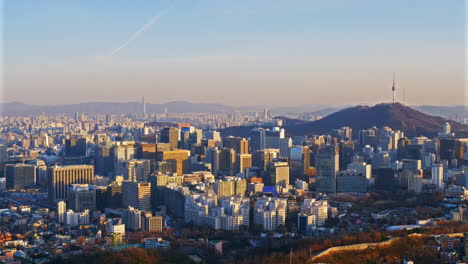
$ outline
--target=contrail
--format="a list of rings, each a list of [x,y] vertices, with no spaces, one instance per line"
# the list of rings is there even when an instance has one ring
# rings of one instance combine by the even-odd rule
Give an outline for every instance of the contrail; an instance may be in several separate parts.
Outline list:
[[[110,51],[108,55],[112,56],[114,55],[127,46],[133,41],[150,28],[155,22],[159,20],[162,15],[171,8],[172,8],[173,5],[172,5],[158,13],[154,16],[145,24],[128,38],[128,39],[119,46]]]

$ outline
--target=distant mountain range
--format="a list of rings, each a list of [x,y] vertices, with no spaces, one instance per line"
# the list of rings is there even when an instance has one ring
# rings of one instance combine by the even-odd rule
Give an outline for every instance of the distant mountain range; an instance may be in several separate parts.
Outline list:
[[[75,104],[55,105],[46,106],[25,104],[18,102],[7,102],[5,103],[0,103],[0,109],[2,114],[22,114],[53,113],[73,113],[78,112],[94,114],[124,114],[141,113],[143,108],[141,102],[91,102]],[[265,106],[249,106],[237,107],[220,104],[202,103],[194,103],[183,101],[175,101],[162,104],[153,104],[147,103],[147,113],[164,113],[166,109],[170,113],[226,113],[238,111],[243,112],[257,112],[264,111]],[[349,106],[342,105],[307,104],[309,105],[303,105],[284,107],[269,107],[269,111],[274,114],[301,113],[306,113],[318,116],[326,116]],[[447,118],[466,115],[466,108],[463,106],[413,106],[413,108],[430,115],[441,116]]]
[[[45,106],[37,105],[31,105],[18,102],[9,102],[7,103],[0,103],[1,112],[5,114],[34,114],[43,112],[46,113],[73,113],[77,112],[97,114],[124,114],[141,113],[143,110],[143,104],[140,102],[93,102],[74,104]],[[245,112],[257,112],[264,111],[265,106],[254,106],[234,107],[221,104],[201,103],[194,103],[183,101],[175,101],[162,104],[154,104],[146,103],[147,113],[164,113],[166,109],[170,113],[226,113],[238,111]],[[318,105],[312,104],[310,105],[302,105],[291,107],[275,107],[269,108],[269,111],[277,113],[299,113],[321,111],[327,113],[341,109],[344,106],[340,106],[331,109],[329,105]]]
[[[358,130],[371,128],[373,126],[380,127],[387,126],[395,130],[399,130],[404,131],[407,136],[435,136],[438,132],[442,131],[443,126],[447,121],[444,117],[433,116],[423,113],[412,108],[398,103],[393,104],[378,104],[372,107],[366,106],[357,106],[344,109],[329,115],[317,121],[308,121],[279,117],[285,121],[283,126],[286,130],[286,133],[290,135],[300,135],[321,134],[328,133],[332,130],[345,126],[351,127],[355,134]],[[230,127],[222,130],[222,135],[248,136],[249,131],[254,127]],[[452,127],[452,131],[461,135],[468,135],[468,126],[453,121],[449,121]]]

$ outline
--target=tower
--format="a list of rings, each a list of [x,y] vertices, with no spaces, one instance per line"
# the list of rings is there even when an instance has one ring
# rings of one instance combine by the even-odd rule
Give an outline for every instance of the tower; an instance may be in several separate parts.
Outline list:
[[[393,73],[393,83],[392,87],[393,99],[393,104],[395,104],[395,95],[396,91],[395,80],[395,73]]]
[[[143,114],[146,115],[146,105],[144,96],[143,95],[142,100]]]

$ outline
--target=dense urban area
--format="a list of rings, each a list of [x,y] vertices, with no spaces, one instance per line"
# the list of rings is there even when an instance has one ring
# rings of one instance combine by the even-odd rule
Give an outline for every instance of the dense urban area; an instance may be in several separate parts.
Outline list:
[[[270,113],[267,108],[262,112],[200,113],[150,113],[143,99],[133,114],[61,113],[6,114],[0,117],[0,263],[323,263],[468,263],[468,166],[468,138],[454,130],[466,125],[447,119],[439,118],[426,131],[418,127],[411,131],[362,121],[367,127],[359,129],[341,125],[319,134],[303,133],[298,128],[309,122],[324,120],[322,116],[307,114]],[[401,113],[411,108],[396,102],[363,109],[368,112],[378,107]],[[422,134],[429,129],[436,129],[435,133]],[[351,112],[358,121],[361,115]]]

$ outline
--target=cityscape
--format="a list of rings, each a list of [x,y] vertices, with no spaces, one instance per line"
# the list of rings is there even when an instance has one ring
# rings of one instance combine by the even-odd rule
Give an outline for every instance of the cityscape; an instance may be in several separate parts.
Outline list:
[[[210,264],[291,263],[436,263],[451,264],[468,263],[468,115],[459,52],[446,51],[441,72],[425,71],[428,61],[440,55],[430,51],[446,44],[454,50],[460,49],[458,20],[465,5],[418,1],[408,4],[408,8],[417,7],[419,11],[406,12],[401,0],[394,6],[358,0],[354,4],[293,1],[297,6],[259,1],[248,3],[228,3],[173,1],[97,3],[49,1],[40,2],[5,0],[2,6],[5,17],[3,53],[4,63],[0,123],[0,264],[119,263],[205,263]],[[311,59],[308,35],[329,40],[323,35],[361,33],[363,20],[369,32],[395,11],[402,24],[382,24],[395,39],[394,44],[407,45],[408,32],[419,32],[421,38],[448,36],[442,43],[429,41],[424,59],[418,58],[420,46],[402,53],[400,69],[371,63],[374,43],[356,35],[369,54],[348,71],[337,65],[322,63],[322,56],[344,62],[363,51],[352,44],[347,53],[331,44],[318,43],[323,52],[314,64],[304,66],[302,58]],[[91,59],[82,53],[106,45],[111,46],[106,55]],[[350,32],[326,23],[315,33],[310,27],[330,18]],[[437,18],[447,18],[439,27],[427,32],[416,27],[437,22]],[[394,67],[397,50],[386,53],[390,66]],[[122,27],[109,33],[105,27],[110,20]],[[182,32],[194,42],[181,49]],[[256,44],[232,48],[242,41]],[[44,27],[43,38],[37,35],[37,27]],[[339,76],[350,83],[345,88]],[[345,36],[343,46],[352,43]],[[209,46],[210,41],[216,42],[219,47]],[[414,16],[423,22],[414,24]],[[88,35],[100,42],[87,40]],[[290,20],[279,23],[276,18]]]

